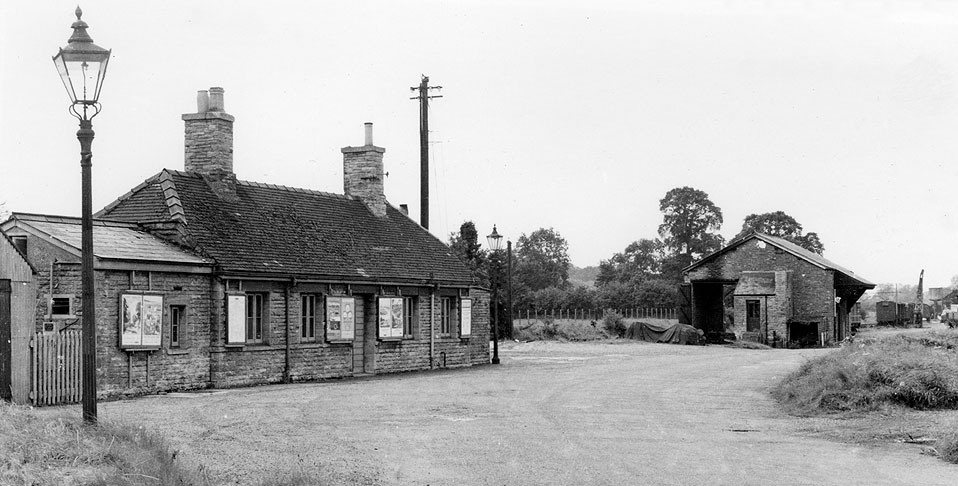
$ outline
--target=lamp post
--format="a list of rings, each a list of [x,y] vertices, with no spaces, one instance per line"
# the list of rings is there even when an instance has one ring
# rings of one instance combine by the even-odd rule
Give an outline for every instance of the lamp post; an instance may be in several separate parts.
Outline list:
[[[99,96],[111,52],[96,45],[86,31],[88,25],[81,20],[82,12],[78,6],[75,12],[77,19],[72,25],[73,32],[66,45],[52,58],[71,100],[70,113],[80,121],[77,135],[81,148],[82,210],[81,231],[82,335],[82,409],[84,422],[94,425],[97,421],[96,398],[95,294],[94,289],[91,167],[92,163],[92,142],[94,135],[92,120],[100,111]]]
[[[498,271],[496,270],[496,276],[490,275],[493,297],[493,320],[492,324],[493,336],[493,351],[492,364],[500,364],[498,352]],[[497,232],[495,224],[493,232],[487,236],[487,240],[490,250],[495,255],[501,250],[503,237]],[[492,268],[498,268],[498,258]]]

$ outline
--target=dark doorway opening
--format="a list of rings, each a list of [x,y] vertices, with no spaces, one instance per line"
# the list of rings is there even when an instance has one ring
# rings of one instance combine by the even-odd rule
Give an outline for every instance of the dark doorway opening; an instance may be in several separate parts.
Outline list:
[[[792,322],[788,324],[789,344],[804,347],[810,347],[818,345],[819,341],[818,332],[818,322]]]

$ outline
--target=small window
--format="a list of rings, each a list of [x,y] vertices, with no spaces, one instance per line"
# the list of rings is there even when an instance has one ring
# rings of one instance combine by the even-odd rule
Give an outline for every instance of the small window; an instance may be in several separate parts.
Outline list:
[[[251,344],[264,343],[265,341],[266,306],[268,294],[255,293],[247,294],[246,331],[247,329],[246,342]]]
[[[417,320],[416,307],[416,300],[412,297],[403,297],[403,304],[404,313],[403,320],[403,337],[409,339],[413,338],[413,327]]]
[[[72,317],[74,313],[72,306],[72,296],[55,296],[51,299],[50,306],[50,315],[53,317]]]
[[[319,314],[316,307],[319,300],[315,294],[303,294],[301,298],[301,338],[302,342],[314,342],[316,339],[316,321]]]
[[[170,347],[179,347],[182,333],[184,329],[185,318],[186,314],[185,310],[185,306],[171,306],[169,310],[170,314]]]
[[[27,241],[28,241],[26,236],[11,236],[10,238],[14,245],[21,254],[25,256],[27,255]]]
[[[440,300],[440,336],[449,336],[451,333],[451,328],[452,324],[451,319],[453,308],[452,298],[448,297],[442,297]]]

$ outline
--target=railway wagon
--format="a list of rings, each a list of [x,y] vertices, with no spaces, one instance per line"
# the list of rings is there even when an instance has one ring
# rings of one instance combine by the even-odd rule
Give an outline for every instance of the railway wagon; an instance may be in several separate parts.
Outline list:
[[[914,308],[914,304],[906,303],[897,303],[893,301],[880,301],[876,303],[876,319],[878,325],[887,326],[904,326],[910,324],[913,318]]]

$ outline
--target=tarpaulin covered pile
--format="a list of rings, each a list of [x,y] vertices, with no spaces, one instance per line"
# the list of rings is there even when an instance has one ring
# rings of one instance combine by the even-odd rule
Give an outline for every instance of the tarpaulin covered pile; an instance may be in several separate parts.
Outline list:
[[[660,342],[676,344],[698,344],[704,341],[704,333],[700,330],[688,324],[658,324],[642,322],[635,322],[626,330],[626,338],[654,342]]]

